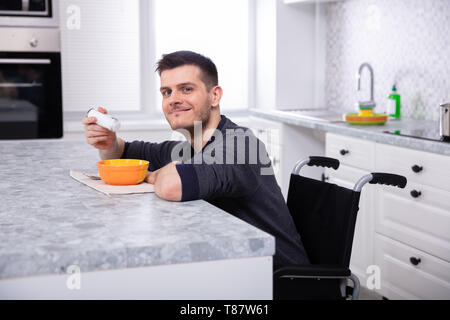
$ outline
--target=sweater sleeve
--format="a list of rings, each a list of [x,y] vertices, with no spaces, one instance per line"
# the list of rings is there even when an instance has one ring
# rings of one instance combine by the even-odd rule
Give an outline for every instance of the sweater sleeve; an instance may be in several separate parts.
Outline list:
[[[223,144],[223,159],[218,163],[205,163],[204,158],[199,160],[195,157],[203,157],[210,151],[206,150],[201,154],[196,155],[191,163],[177,164],[176,168],[180,177],[182,184],[182,201],[196,200],[198,199],[211,200],[215,198],[226,197],[233,198],[244,197],[253,195],[264,180],[264,175],[273,175],[273,171],[264,144],[255,138],[250,136],[259,142],[258,148],[261,148],[262,159],[258,157],[256,161],[251,161],[249,146],[252,144],[247,144],[245,150],[240,150],[236,147],[228,148]],[[243,154],[244,161],[239,162],[240,154]],[[217,146],[212,145],[211,148],[217,148]],[[226,160],[232,159],[232,162]]]
[[[247,165],[208,164],[177,164],[176,168],[180,177],[182,184],[182,201],[199,200],[197,199],[211,200],[215,198],[224,197],[235,198],[249,196],[257,189],[259,182],[256,170]]]
[[[172,159],[172,151],[176,145],[180,143],[179,141],[167,141],[160,143],[154,143],[139,141],[134,141],[132,142],[126,142],[125,145],[124,152],[121,158],[124,159],[134,159],[145,160],[149,161],[149,171],[154,171],[159,169],[170,163],[179,159]]]

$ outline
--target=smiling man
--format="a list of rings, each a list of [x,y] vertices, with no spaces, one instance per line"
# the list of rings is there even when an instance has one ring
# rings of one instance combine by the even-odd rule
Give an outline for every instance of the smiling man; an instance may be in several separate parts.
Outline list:
[[[292,264],[308,264],[309,262],[300,238],[276,180],[264,146],[248,129],[237,125],[220,113],[220,101],[224,92],[218,84],[218,76],[215,64],[208,58],[190,51],[179,51],[163,56],[156,69],[160,76],[161,82],[160,91],[163,98],[162,107],[166,118],[172,129],[182,132],[186,136],[186,141],[168,141],[157,143],[138,141],[126,142],[114,133],[96,125],[94,117],[83,119],[87,142],[98,149],[102,159],[124,158],[143,159],[150,162],[147,181],[155,185],[155,193],[161,198],[171,201],[186,201],[203,199],[237,217],[274,236],[276,240],[276,253],[274,257],[274,268]],[[105,109],[99,108],[100,112],[106,113]]]

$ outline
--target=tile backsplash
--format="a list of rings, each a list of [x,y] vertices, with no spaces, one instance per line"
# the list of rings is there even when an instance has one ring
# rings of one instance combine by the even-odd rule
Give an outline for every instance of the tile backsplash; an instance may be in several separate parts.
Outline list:
[[[439,104],[450,101],[450,0],[348,0],[323,5],[326,23],[325,101],[328,106],[350,111],[357,109],[355,102],[369,100],[370,95],[369,74],[367,70],[363,71],[361,91],[357,92],[357,80],[356,76],[359,66],[364,62],[369,62],[374,69],[375,81],[374,95],[377,106],[374,112],[385,112],[388,101],[387,97],[395,83],[402,100],[402,116],[408,118],[422,118],[430,120],[437,120],[439,115]]]

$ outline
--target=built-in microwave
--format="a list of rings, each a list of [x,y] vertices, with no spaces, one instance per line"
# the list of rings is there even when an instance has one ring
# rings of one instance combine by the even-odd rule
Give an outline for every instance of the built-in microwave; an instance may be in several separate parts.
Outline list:
[[[58,18],[58,0],[0,0],[0,26],[11,27],[58,27],[59,23]]]
[[[5,39],[5,42],[0,43],[0,140],[19,139],[26,139],[59,138],[63,136],[61,58],[58,29],[45,28],[37,29],[13,28],[0,28],[0,38]]]

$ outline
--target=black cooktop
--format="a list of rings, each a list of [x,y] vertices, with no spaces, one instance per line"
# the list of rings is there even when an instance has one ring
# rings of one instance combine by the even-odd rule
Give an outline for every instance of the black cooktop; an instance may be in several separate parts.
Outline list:
[[[450,143],[450,137],[441,137],[439,133],[439,129],[433,128],[426,129],[420,128],[416,128],[418,129],[410,129],[394,130],[382,131],[385,133],[415,138],[427,140],[445,142]]]

